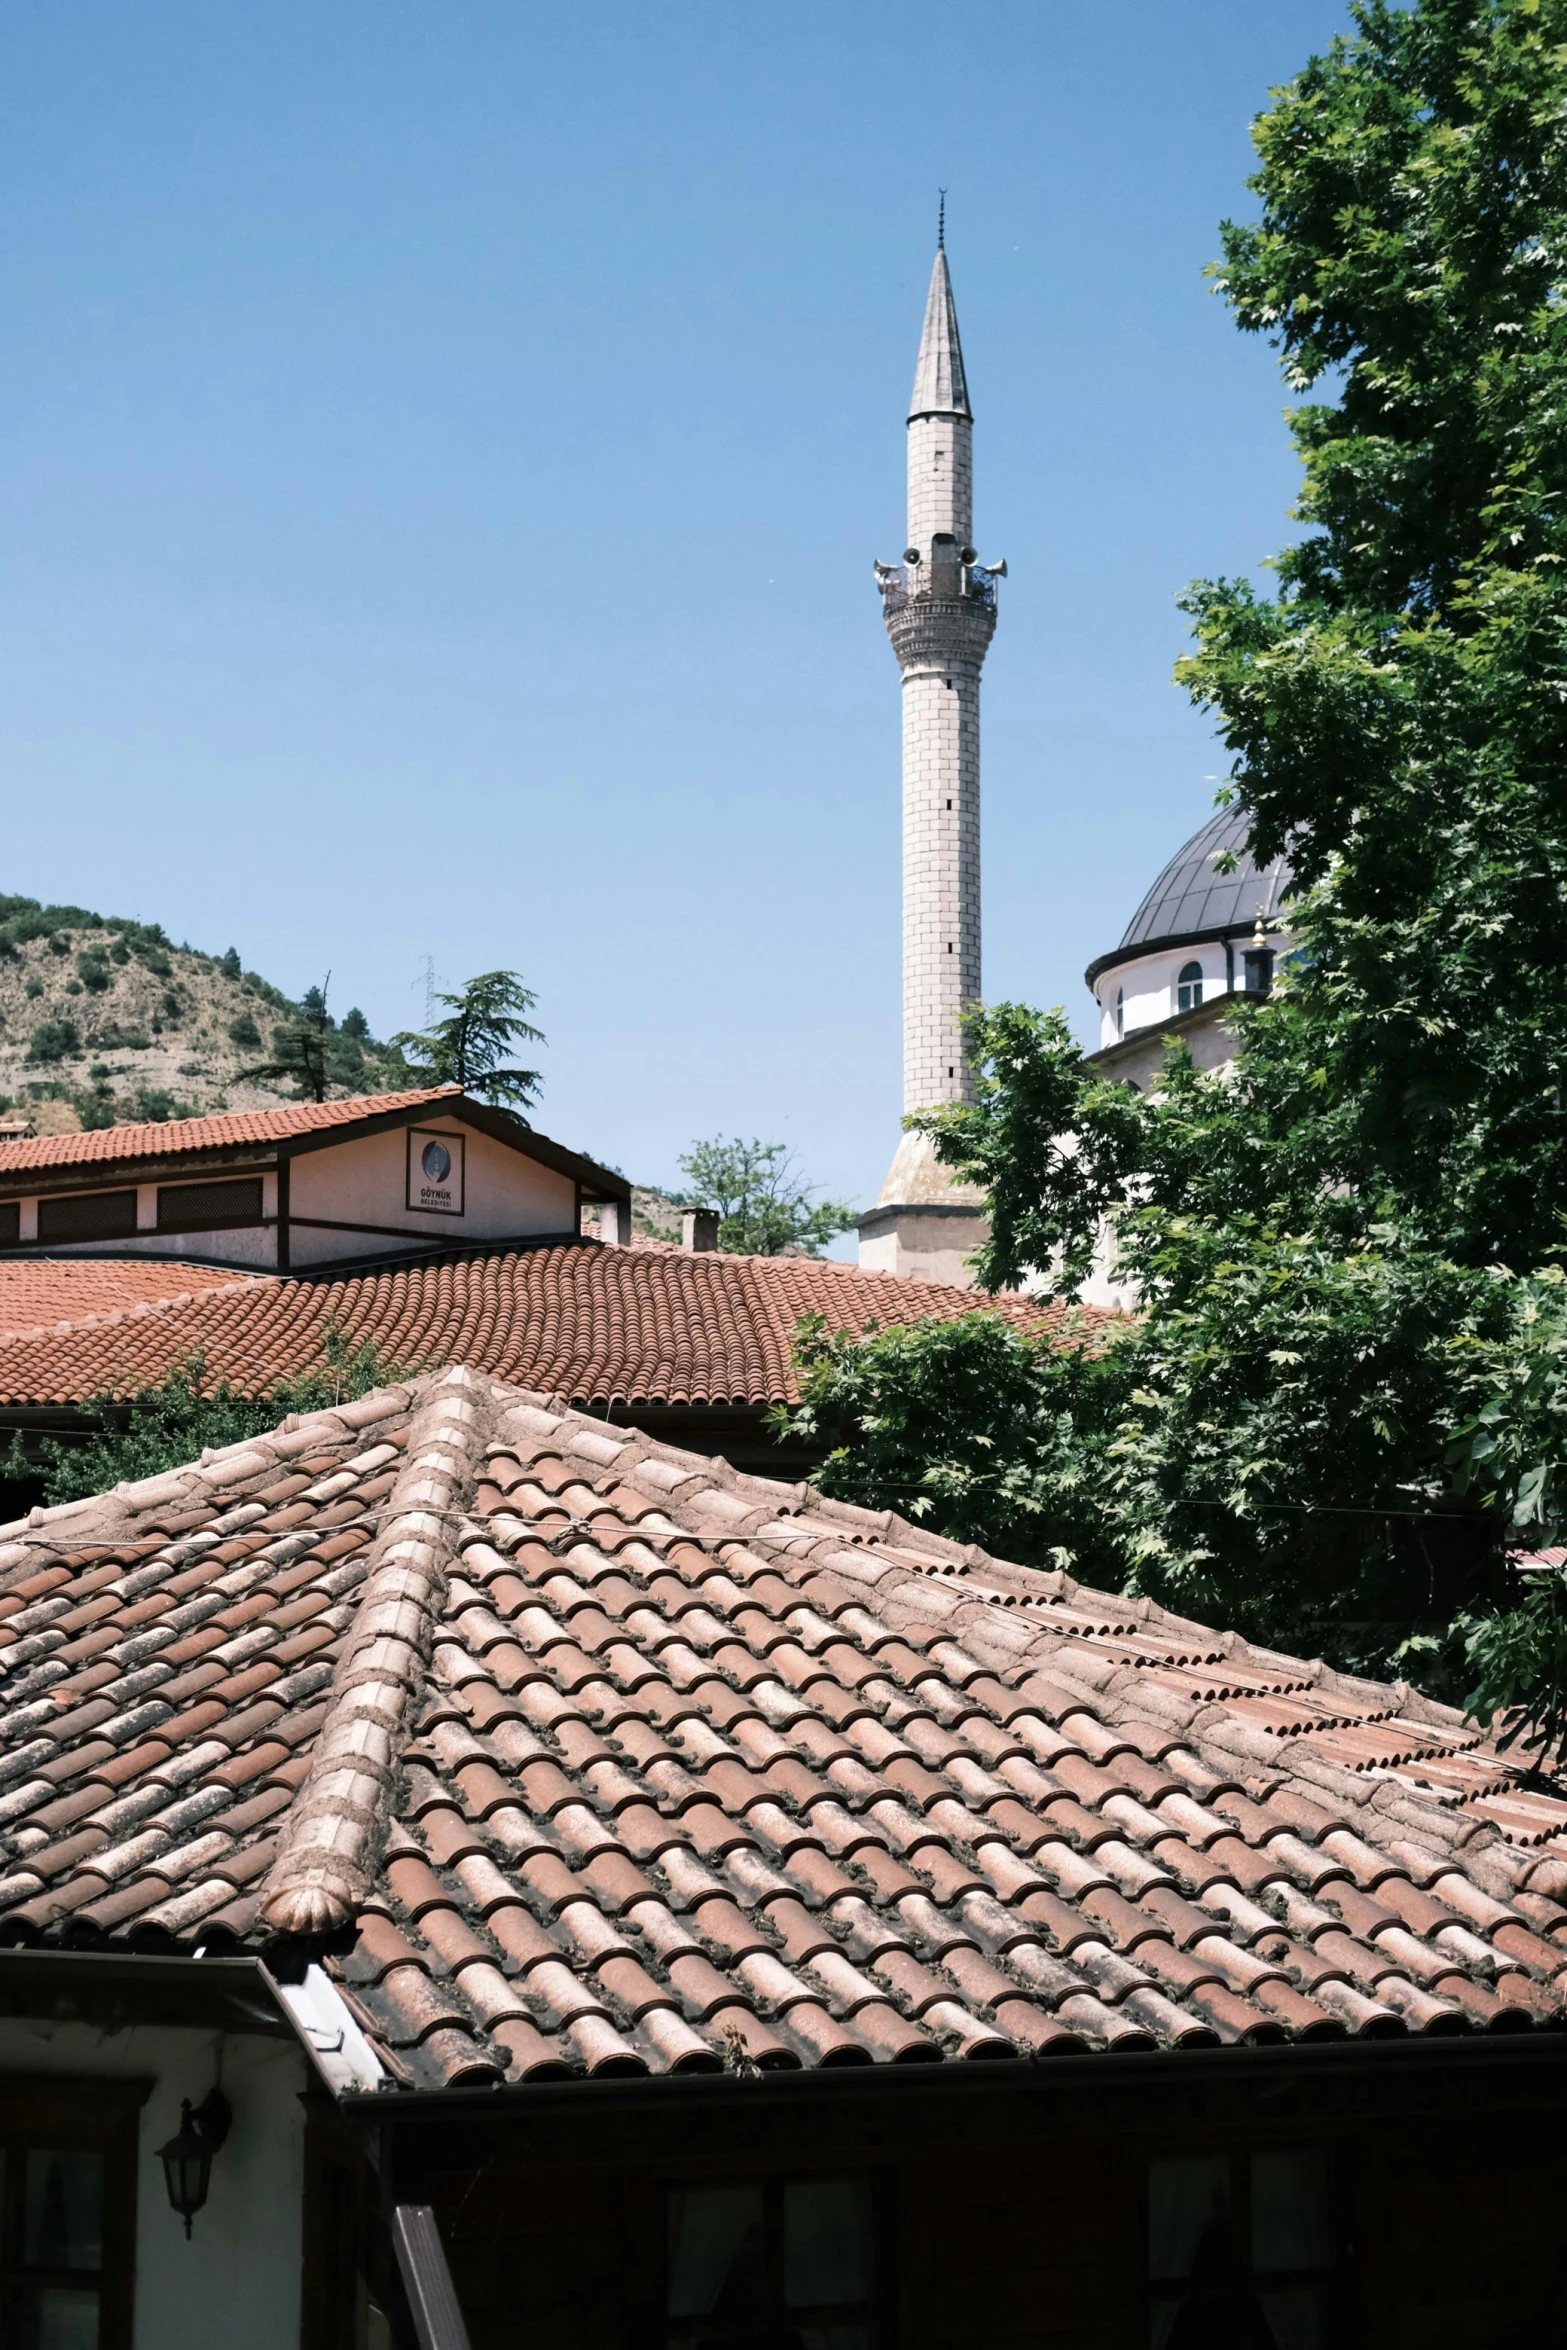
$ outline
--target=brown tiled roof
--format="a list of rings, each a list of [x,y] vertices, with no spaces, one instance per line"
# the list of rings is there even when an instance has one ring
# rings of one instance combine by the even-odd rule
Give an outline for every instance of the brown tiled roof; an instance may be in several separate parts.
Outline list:
[[[0,1337],[55,1334],[61,1324],[74,1324],[87,1316],[125,1310],[157,1301],[185,1302],[196,1293],[239,1287],[247,1276],[226,1268],[178,1262],[85,1258],[0,1260]]]
[[[244,1392],[261,1392],[319,1365],[329,1322],[356,1344],[373,1338],[385,1362],[406,1374],[457,1362],[575,1402],[767,1403],[796,1395],[791,1349],[799,1317],[819,1310],[834,1329],[957,1316],[984,1302],[972,1293],[820,1260],[615,1248],[587,1241],[520,1250],[464,1251],[323,1278],[250,1277],[177,1304],[103,1314],[67,1330],[0,1341],[0,1404],[48,1404],[157,1384],[179,1360],[199,1351],[212,1375],[225,1375]],[[1098,1328],[1106,1315],[1049,1310],[1012,1298],[998,1307],[1025,1327]]]
[[[460,1088],[446,1085],[379,1095],[286,1105],[260,1111],[219,1113],[205,1116],[35,1137],[0,1145],[0,1185],[19,1176],[77,1166],[129,1165],[138,1161],[162,1161],[175,1156],[266,1144],[419,1106],[460,1092]]]
[[[1529,2030],[1567,2015],[1567,1799],[1521,1778],[1460,1716],[1399,1686],[1360,1682],[816,1496],[755,1478],[456,1371],[319,1414],[175,1474],[0,1531],[0,1941],[20,1945],[265,1951],[279,1939],[328,1968],[392,2083],[417,2088],[601,2074],[1048,2057],[1058,2052]]]

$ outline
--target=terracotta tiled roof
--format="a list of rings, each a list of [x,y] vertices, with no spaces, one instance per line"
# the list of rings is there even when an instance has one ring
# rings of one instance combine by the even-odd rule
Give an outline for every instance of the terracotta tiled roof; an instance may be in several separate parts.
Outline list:
[[[280,1938],[335,1977],[385,2075],[406,2089],[601,2074],[1053,2056],[1056,2052],[1527,2030],[1567,2015],[1567,1799],[1523,1780],[1459,1715],[1395,1686],[1351,1680],[1167,1615],[659,1445],[457,1371],[306,1419],[184,1471],[0,1531],[0,1940],[19,1945],[263,1951]]]
[[[22,1334],[47,1335],[86,1316],[127,1309],[153,1301],[186,1302],[193,1294],[242,1286],[247,1276],[221,1267],[131,1259],[83,1258],[0,1260],[0,1338]]]
[[[107,1312],[66,1331],[0,1341],[0,1402],[41,1405],[154,1384],[192,1351],[246,1392],[259,1392],[319,1365],[329,1321],[356,1343],[373,1338],[384,1360],[405,1373],[456,1361],[575,1402],[771,1402],[796,1394],[790,1349],[800,1315],[819,1310],[834,1329],[958,1315],[982,1303],[974,1294],[820,1260],[615,1248],[584,1242],[398,1262],[370,1271],[304,1279],[263,1276],[234,1281],[179,1304]],[[999,1307],[1026,1327],[1103,1324],[1105,1315],[1063,1316],[1013,1298]]]
[[[138,1161],[161,1161],[180,1155],[267,1144],[421,1105],[461,1091],[457,1087],[443,1086],[380,1095],[287,1105],[260,1111],[219,1113],[201,1117],[111,1127],[0,1144],[0,1184],[10,1184],[17,1176],[77,1166],[129,1165]]]

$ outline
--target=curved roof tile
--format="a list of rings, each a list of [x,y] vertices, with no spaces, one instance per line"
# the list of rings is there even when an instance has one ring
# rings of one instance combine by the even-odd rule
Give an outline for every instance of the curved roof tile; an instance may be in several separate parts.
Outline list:
[[[998,1299],[824,1260],[610,1247],[588,1240],[517,1249],[471,1250],[314,1277],[227,1276],[193,1296],[198,1283],[187,1266],[161,1266],[163,1301],[147,1291],[63,1326],[0,1338],[0,1405],[63,1403],[155,1385],[194,1353],[242,1393],[259,1393],[320,1366],[329,1326],[356,1347],[372,1340],[383,1363],[414,1374],[455,1362],[583,1404],[622,1402],[764,1404],[796,1397],[792,1342],[801,1315],[820,1312],[834,1330],[958,1316],[990,1303],[1026,1328],[1092,1331],[1110,1318],[1095,1309],[1043,1308],[1023,1298]]]
[[[1050,2056],[1054,2053],[1526,2031],[1567,2021],[1567,1799],[1557,1783],[1526,1777],[1451,1708],[1230,1639],[1160,1611],[658,1444],[459,1371],[317,1414],[173,1474],[0,1530],[0,1943],[47,1947],[265,1951],[281,1937],[334,1975],[393,2090],[578,2077]]]
[[[130,1164],[143,1159],[161,1161],[177,1155],[269,1143],[418,1106],[461,1092],[459,1087],[445,1085],[379,1095],[285,1105],[260,1111],[218,1113],[190,1118],[111,1127],[0,1143],[0,1183],[19,1174],[75,1165]]]

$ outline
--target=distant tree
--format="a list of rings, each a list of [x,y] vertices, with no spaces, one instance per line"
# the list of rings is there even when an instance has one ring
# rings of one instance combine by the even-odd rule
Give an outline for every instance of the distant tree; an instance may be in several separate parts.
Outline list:
[[[359,1007],[352,1007],[345,1015],[340,1025],[341,1033],[346,1037],[362,1042],[370,1038],[370,1030],[367,1017]]]
[[[437,1002],[449,1008],[447,1018],[436,1021],[428,1032],[400,1032],[390,1040],[406,1057],[415,1078],[427,1084],[455,1083],[470,1093],[519,1109],[535,1100],[543,1080],[538,1071],[502,1065],[518,1042],[544,1042],[543,1034],[526,1019],[538,1000],[513,970],[495,970],[472,978],[458,994],[439,993]]]
[[[294,1083],[298,1100],[326,1101],[333,1078],[332,1051],[334,1028],[326,1005],[330,971],[320,987],[311,986],[292,1018],[273,1029],[273,1058],[239,1071],[236,1082]]]
[[[34,1062],[57,1062],[76,1054],[80,1048],[80,1034],[76,1024],[67,1017],[40,1022],[32,1031],[26,1058]]]
[[[824,1244],[855,1221],[852,1209],[840,1203],[816,1200],[815,1189],[800,1177],[785,1144],[717,1137],[696,1142],[678,1163],[692,1185],[688,1203],[716,1205],[720,1213],[719,1246],[729,1253],[819,1255]]]
[[[237,949],[232,946],[227,949],[222,957],[220,966],[226,976],[238,982],[242,975],[242,965]]]

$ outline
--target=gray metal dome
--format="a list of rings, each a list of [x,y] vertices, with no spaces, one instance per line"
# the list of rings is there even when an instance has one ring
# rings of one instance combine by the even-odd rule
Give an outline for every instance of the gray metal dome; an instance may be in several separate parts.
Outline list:
[[[1144,896],[1116,949],[1097,959],[1085,974],[1090,985],[1107,969],[1157,947],[1253,932],[1259,912],[1272,928],[1291,879],[1288,863],[1281,855],[1264,868],[1257,865],[1248,850],[1249,819],[1242,811],[1228,810],[1218,812],[1175,853]],[[1214,861],[1228,852],[1236,858],[1233,872],[1217,872]]]

